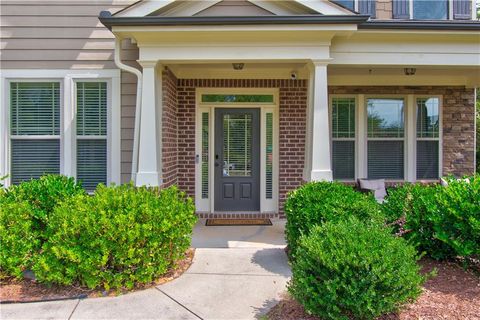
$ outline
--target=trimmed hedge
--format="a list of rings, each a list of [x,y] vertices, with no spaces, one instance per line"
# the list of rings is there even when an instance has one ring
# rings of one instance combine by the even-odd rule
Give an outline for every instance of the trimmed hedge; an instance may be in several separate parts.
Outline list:
[[[58,206],[50,216],[46,234],[49,240],[43,245],[43,252],[33,270],[40,281],[65,285],[77,283],[93,288],[102,287],[107,290],[111,288],[131,288],[137,283],[148,283],[165,273],[185,252],[190,245],[191,235],[196,219],[194,206],[191,199],[174,187],[161,190],[142,187],[138,189],[132,185],[125,185],[114,187],[107,187],[100,185],[93,196],[80,194],[68,199]]]
[[[4,197],[13,202],[26,202],[30,205],[32,209],[31,213],[33,226],[34,230],[39,231],[43,231],[48,223],[48,218],[57,204],[61,203],[62,201],[75,195],[82,195],[86,194],[80,183],[77,183],[74,178],[57,175],[46,175],[39,178],[24,182],[18,185],[13,185],[6,190]],[[38,236],[43,237],[42,232]]]
[[[49,239],[45,233],[49,218],[55,207],[64,200],[75,195],[84,195],[85,193],[80,184],[76,183],[74,179],[58,175],[46,175],[37,180],[33,179],[0,191],[0,242],[2,246],[0,257],[0,272],[5,276],[22,277],[22,271],[32,268],[39,254],[42,244]]]
[[[421,286],[426,279],[419,274],[419,267],[416,262],[419,258],[414,247],[409,245],[404,239],[392,237],[389,230],[375,224],[364,223],[355,217],[349,217],[342,221],[329,221],[313,228],[309,234],[301,237],[295,260],[292,264],[293,277],[289,285],[289,291],[295,299],[301,303],[309,313],[325,319],[372,319],[386,313],[394,311],[404,304],[418,297],[421,292]]]
[[[355,191],[352,187],[336,182],[311,182],[290,193],[285,204],[285,213],[287,218],[286,227],[286,237],[290,255],[294,258],[300,237],[303,235],[308,235],[311,228],[316,225],[321,224],[327,221],[336,221],[345,219],[350,216],[354,216],[363,221],[374,221],[383,222],[380,206],[372,196]]]
[[[0,241],[1,245],[0,256],[0,269],[1,277],[10,275],[19,278],[22,276],[22,272],[31,266],[32,259],[39,247],[39,241],[33,231],[33,225],[31,217],[32,209],[28,203],[24,201],[20,202],[15,202],[7,200],[3,195],[0,195]]]
[[[480,175],[460,180],[449,178],[447,188],[438,185],[432,186],[417,184],[407,184],[393,190],[382,206],[383,210],[389,222],[394,221],[403,217],[405,221],[403,228],[408,231],[403,236],[417,245],[419,250],[425,252],[434,259],[446,259],[458,256],[465,257],[480,256]]]

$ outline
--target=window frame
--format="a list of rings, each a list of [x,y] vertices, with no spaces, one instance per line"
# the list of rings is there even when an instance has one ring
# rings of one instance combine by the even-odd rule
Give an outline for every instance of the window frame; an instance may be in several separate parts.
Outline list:
[[[393,182],[401,182],[408,181],[409,166],[408,159],[408,145],[410,137],[408,129],[409,129],[408,124],[410,112],[410,108],[409,104],[408,95],[402,94],[369,94],[364,96],[364,117],[363,119],[365,128],[364,137],[364,144],[363,142],[365,164],[364,165],[364,177],[368,179],[368,141],[403,141],[404,155],[404,170],[403,179],[385,179],[386,181]],[[368,137],[368,99],[403,99],[404,103],[404,134],[403,138],[372,138]]]
[[[359,135],[359,96],[354,94],[329,94],[329,120],[330,131],[329,135],[330,139],[331,161],[332,165],[332,175],[333,173],[333,141],[354,141],[354,179],[339,179],[335,181],[344,182],[352,182],[356,181],[359,177],[359,165],[361,162],[359,156],[359,148],[360,144]],[[333,110],[333,99],[355,99],[355,128],[354,132],[355,136],[354,138],[333,138],[333,128],[332,124]]]
[[[5,186],[11,185],[12,154],[11,150],[12,146],[12,140],[59,140],[60,149],[59,158],[60,168],[59,172],[61,173],[64,165],[63,152],[64,137],[63,136],[64,126],[63,119],[64,111],[62,106],[64,105],[63,100],[63,82],[61,78],[44,78],[32,79],[10,78],[6,80],[6,84],[2,91],[5,96],[5,111],[3,112],[5,116],[4,121],[0,122],[5,127],[5,131],[6,138],[4,143],[6,148],[5,157],[5,172],[9,174],[5,182]],[[60,121],[59,131],[59,135],[15,135],[11,134],[11,87],[12,83],[59,83],[59,109],[60,113],[59,117]],[[0,174],[1,177],[4,174]]]
[[[107,183],[121,184],[121,91],[120,70],[115,69],[93,70],[80,70],[58,69],[51,70],[35,69],[11,69],[2,71],[0,82],[0,92],[4,95],[0,102],[0,177],[9,174],[11,170],[11,149],[10,118],[11,109],[10,102],[10,83],[15,82],[60,82],[60,174],[76,178],[76,98],[75,81],[83,82],[95,81],[100,82],[107,82]],[[11,186],[11,177],[7,177],[3,182],[6,187]],[[44,138],[49,136],[39,136]],[[26,136],[29,138],[34,136]]]
[[[415,162],[414,160],[412,171],[414,175],[416,181],[422,181],[431,182],[438,181],[443,175],[443,96],[439,95],[413,95],[414,133],[412,135],[414,139],[413,143]],[[421,138],[417,137],[417,99],[427,99],[429,98],[434,98],[438,99],[439,103],[439,129],[438,138]],[[417,141],[438,141],[439,148],[438,152],[439,156],[438,163],[438,169],[439,179],[418,179],[417,174]]]
[[[447,2],[446,19],[435,19],[441,21],[450,20],[454,20],[453,13],[453,1],[455,0],[444,0]],[[409,0],[409,19],[412,20],[414,19],[414,0]],[[472,1],[473,3],[475,2],[473,1]]]
[[[106,174],[106,183],[109,184],[112,180],[111,176],[112,174],[110,164],[112,160],[112,156],[110,151],[112,146],[112,97],[112,84],[110,79],[106,78],[87,79],[79,78],[74,78],[73,83],[72,92],[73,96],[72,103],[74,114],[72,124],[74,135],[72,146],[73,150],[72,155],[73,162],[72,175],[77,180],[77,170],[78,166],[77,153],[77,146],[78,140],[106,140],[107,159]],[[106,107],[107,113],[106,135],[78,135],[77,120],[78,109],[77,100],[77,84],[80,83],[106,83],[106,91],[107,103]]]

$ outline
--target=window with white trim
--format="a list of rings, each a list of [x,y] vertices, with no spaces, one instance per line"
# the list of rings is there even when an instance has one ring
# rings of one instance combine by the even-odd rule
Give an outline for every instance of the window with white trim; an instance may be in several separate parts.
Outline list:
[[[404,156],[405,140],[405,127],[404,123],[405,119],[405,102],[403,98],[369,98],[367,101],[367,153],[368,179],[380,178],[398,180],[404,180],[404,172],[405,160]]]
[[[337,180],[355,180],[355,123],[356,119],[355,115],[356,103],[356,98],[342,98],[332,98],[331,116],[332,134],[332,160],[333,178]]]
[[[107,184],[107,82],[76,82],[76,121],[77,137],[76,176],[77,180],[81,181],[84,188],[88,191],[93,191],[99,183]]]
[[[60,82],[10,82],[10,136],[11,140],[10,155],[10,172],[12,184],[17,184],[23,181],[39,177],[45,174],[56,174],[60,173],[60,93]]]
[[[440,107],[439,98],[433,97],[428,98],[417,98],[416,101],[416,153],[416,179],[439,179],[440,127]]]

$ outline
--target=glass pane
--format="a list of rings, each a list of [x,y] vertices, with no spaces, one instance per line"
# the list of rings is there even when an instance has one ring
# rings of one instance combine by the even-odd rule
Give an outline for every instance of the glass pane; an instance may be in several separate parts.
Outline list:
[[[60,135],[60,84],[57,82],[50,83],[46,82],[33,83],[35,82],[19,82],[10,84],[11,127],[11,135]]]
[[[202,199],[208,199],[209,189],[209,183],[208,179],[209,175],[208,159],[209,147],[209,113],[205,112],[202,115],[202,139],[201,146],[202,144],[201,159],[201,181]]]
[[[367,99],[368,125],[368,137],[377,138],[404,138],[404,99]]]
[[[413,7],[413,19],[447,19],[448,4],[448,0],[414,0]]]
[[[202,102],[208,102],[229,103],[273,103],[274,99],[273,100],[273,95],[217,95],[210,94],[206,95],[202,95]]]
[[[225,114],[223,120],[224,141],[223,146],[223,157],[224,161],[223,168],[223,175],[226,177],[243,177],[251,176],[252,160],[252,156],[251,152],[252,146],[252,114]]]
[[[266,116],[266,199],[272,199],[273,193],[273,113],[267,113]]]
[[[349,10],[354,10],[354,0],[336,0],[333,2],[335,2],[346,8],[351,9]]]
[[[36,179],[45,174],[60,174],[60,143],[59,139],[31,140],[20,140],[12,139],[11,144],[11,175],[12,183],[15,184],[34,178]]]
[[[395,179],[402,180],[404,177],[404,141],[368,141],[368,179]]]
[[[88,191],[94,191],[97,185],[101,183],[106,184],[107,182],[107,139],[81,139],[77,141],[77,180],[81,181],[84,188]]]
[[[439,179],[439,141],[417,141],[417,179]]]
[[[355,141],[333,141],[332,146],[332,156],[333,174],[333,178],[336,179],[353,180],[355,177]]]
[[[77,135],[94,135],[101,136],[107,134],[107,84],[104,82],[79,82],[77,85]]]
[[[439,137],[439,98],[423,98],[421,99],[417,99],[417,137],[422,138],[435,138]]]
[[[332,101],[332,138],[355,138],[355,98],[334,98]]]

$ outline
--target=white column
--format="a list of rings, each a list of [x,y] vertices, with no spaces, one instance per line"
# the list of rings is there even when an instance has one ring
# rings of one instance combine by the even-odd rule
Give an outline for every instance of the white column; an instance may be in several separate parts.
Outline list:
[[[404,106],[405,118],[406,133],[405,140],[406,140],[405,147],[406,145],[405,151],[406,161],[405,172],[406,170],[405,180],[409,182],[416,182],[416,117],[416,110],[415,97],[412,95],[408,95],[406,103]]]
[[[162,98],[162,77],[156,77],[156,61],[139,61],[143,68],[143,75],[142,98],[140,120],[140,128],[138,154],[138,171],[136,177],[136,185],[141,186],[145,185],[150,186],[161,186],[162,182],[161,169],[162,165],[161,160],[162,155],[161,146]]]
[[[63,99],[62,97],[63,107],[63,124],[62,129],[63,129],[61,145],[60,149],[62,154],[61,161],[61,166],[60,170],[61,174],[72,177],[76,177],[76,124],[74,120],[75,119],[76,103],[76,95],[75,84],[71,76],[65,76],[63,83]]]
[[[333,180],[331,161],[330,134],[329,126],[330,126],[328,102],[328,93],[327,64],[325,61],[312,61],[313,65],[311,69],[311,75],[313,78],[313,85],[311,127],[311,165],[310,180],[317,181],[324,180],[329,181]]]

